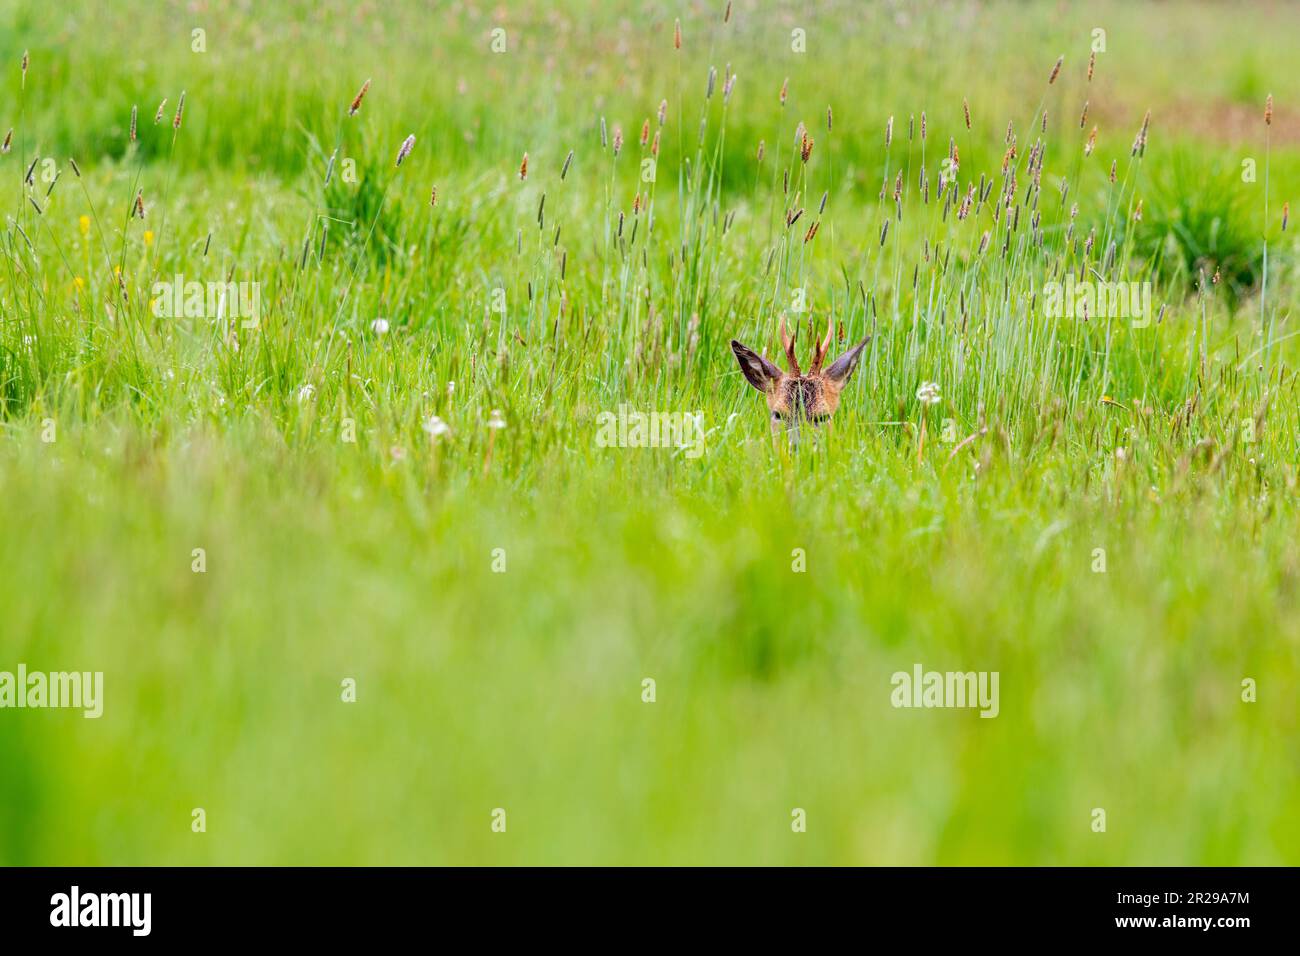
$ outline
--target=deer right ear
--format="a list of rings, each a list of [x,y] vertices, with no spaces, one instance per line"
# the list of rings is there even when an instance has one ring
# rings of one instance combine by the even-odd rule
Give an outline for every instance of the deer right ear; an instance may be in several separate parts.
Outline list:
[[[871,340],[870,335],[839,357],[825,372],[825,376],[837,385],[843,386],[855,371],[863,350]]]
[[[736,340],[732,340],[730,344],[742,372],[749,383],[756,389],[766,394],[771,384],[781,378],[782,374],[779,368],[768,360]]]

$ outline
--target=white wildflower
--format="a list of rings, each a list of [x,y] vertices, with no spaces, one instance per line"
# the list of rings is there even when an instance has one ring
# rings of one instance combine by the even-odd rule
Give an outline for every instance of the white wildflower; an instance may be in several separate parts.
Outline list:
[[[450,432],[450,426],[438,416],[434,415],[423,424],[423,430],[429,434],[433,440],[442,437]]]

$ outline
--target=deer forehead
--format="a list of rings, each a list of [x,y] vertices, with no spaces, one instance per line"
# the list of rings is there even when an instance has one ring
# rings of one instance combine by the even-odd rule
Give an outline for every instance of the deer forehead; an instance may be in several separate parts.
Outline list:
[[[789,402],[811,407],[822,395],[823,382],[820,377],[804,376],[785,376],[779,384],[778,389],[779,397]]]

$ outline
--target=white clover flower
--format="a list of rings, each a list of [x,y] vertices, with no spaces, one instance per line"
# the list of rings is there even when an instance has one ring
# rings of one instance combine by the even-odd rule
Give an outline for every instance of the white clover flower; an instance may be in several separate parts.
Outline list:
[[[499,409],[492,409],[487,427],[491,429],[505,429],[506,423]]]
[[[434,415],[427,420],[422,426],[423,430],[429,434],[433,440],[442,437],[450,432],[450,426],[438,416]]]
[[[941,401],[941,397],[938,384],[936,383],[927,381],[922,383],[916,394],[917,399],[923,405],[928,406],[936,404]]]
[[[304,385],[299,389],[297,398],[300,403],[306,402],[312,400],[315,394],[315,387],[309,383]]]
[[[388,333],[389,329],[389,323],[387,319],[381,318],[377,318],[371,322],[371,330],[377,335],[382,336]]]

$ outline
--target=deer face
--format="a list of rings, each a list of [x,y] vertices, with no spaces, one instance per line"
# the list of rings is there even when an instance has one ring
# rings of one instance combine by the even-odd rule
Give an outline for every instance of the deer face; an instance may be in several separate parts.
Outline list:
[[[773,363],[737,341],[732,339],[731,346],[746,380],[765,396],[771,416],[773,430],[796,429],[805,422],[816,427],[829,420],[838,407],[842,390],[853,374],[863,350],[870,340],[869,336],[839,357],[828,368],[822,368],[832,340],[832,328],[830,324],[821,343],[814,342],[813,358],[807,374],[801,371],[795,353],[795,339],[786,333],[785,320],[782,316],[780,332],[789,371],[784,373]]]

